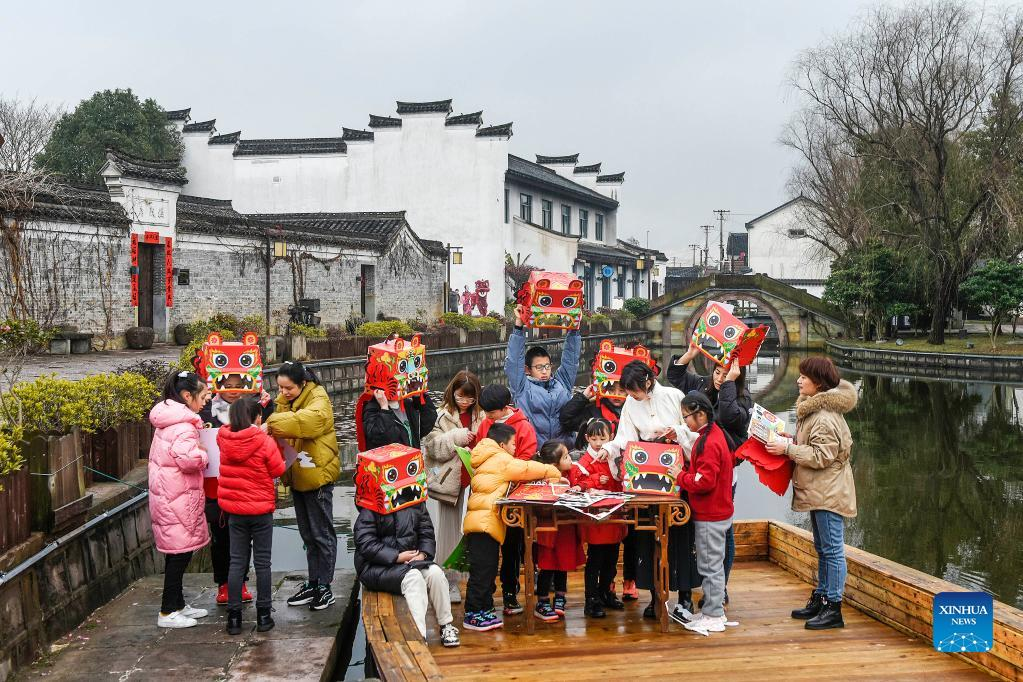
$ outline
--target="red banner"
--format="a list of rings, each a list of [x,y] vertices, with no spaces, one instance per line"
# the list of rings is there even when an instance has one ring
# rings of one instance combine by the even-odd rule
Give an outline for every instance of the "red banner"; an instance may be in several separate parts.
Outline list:
[[[138,272],[138,234],[131,233],[130,252],[132,269],[131,280],[131,304],[134,308],[138,306],[139,283]]]
[[[155,231],[146,231],[144,234],[144,239],[145,243],[160,244],[160,237],[159,232]]]
[[[173,307],[174,278],[173,271],[173,246],[171,237],[165,237],[165,298],[167,307]]]

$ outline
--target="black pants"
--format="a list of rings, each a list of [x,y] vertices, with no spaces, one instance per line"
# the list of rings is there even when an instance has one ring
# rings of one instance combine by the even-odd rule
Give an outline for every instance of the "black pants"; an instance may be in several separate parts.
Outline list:
[[[294,505],[299,532],[305,546],[309,581],[328,586],[333,582],[337,550],[337,539],[333,524],[333,484],[327,484],[316,490],[305,492],[293,490]]]
[[[210,530],[210,548],[214,580],[217,585],[225,585],[228,581],[228,574],[230,562],[230,535],[228,525],[228,514],[220,508],[217,499],[208,499],[205,503],[205,514]]]
[[[556,570],[540,570],[538,574],[536,593],[539,598],[545,598],[550,593],[552,585],[555,592],[563,594],[567,592],[567,572]]]
[[[596,598],[612,590],[617,571],[617,562],[619,551],[619,543],[613,544],[588,544],[587,557],[585,568],[585,591],[586,599]]]
[[[181,609],[186,605],[183,595],[183,576],[192,557],[193,551],[183,553],[166,555],[164,585],[162,597],[161,613],[168,614]]]
[[[229,520],[231,555],[228,588],[228,610],[240,610],[241,604],[243,579],[248,569],[250,558],[250,548],[256,574],[257,584],[256,608],[269,608],[272,602],[271,561],[271,554],[273,523],[272,512],[260,515],[230,515]]]
[[[501,556],[500,577],[503,594],[517,594],[519,590],[519,575],[522,564],[524,548],[524,534],[522,528],[508,527],[505,540],[501,548]],[[526,579],[532,579],[531,575]]]
[[[469,565],[469,578],[467,583],[465,603],[464,609],[466,613],[490,610],[494,608],[493,593],[496,586],[495,582],[498,572],[498,567],[501,545],[487,533],[468,533],[466,537]]]
[[[638,557],[635,546],[636,532],[632,526],[629,526],[628,533],[622,542],[623,548],[622,554],[623,566],[623,579],[627,581],[635,581],[637,573]]]

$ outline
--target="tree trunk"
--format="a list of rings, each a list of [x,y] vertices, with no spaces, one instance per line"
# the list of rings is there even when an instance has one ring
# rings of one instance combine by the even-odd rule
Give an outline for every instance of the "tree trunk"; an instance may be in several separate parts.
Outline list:
[[[946,292],[943,285],[939,282],[938,291],[932,305],[932,317],[930,329],[927,342],[933,345],[943,345],[945,341],[945,322],[951,306],[951,298]]]

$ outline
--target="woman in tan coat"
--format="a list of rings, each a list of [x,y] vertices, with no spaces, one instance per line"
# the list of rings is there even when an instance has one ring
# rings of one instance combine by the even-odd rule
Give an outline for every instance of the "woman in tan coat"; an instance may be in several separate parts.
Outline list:
[[[807,621],[805,627],[814,630],[844,627],[841,606],[847,572],[844,538],[844,518],[856,516],[855,484],[850,463],[852,437],[844,415],[854,409],[857,402],[857,388],[841,378],[830,358],[812,357],[803,360],[799,366],[797,412],[797,433],[794,443],[782,438],[766,447],[775,454],[784,454],[794,461],[792,510],[810,513],[814,544],[818,557],[818,582],[805,608],[794,610],[791,617]]]
[[[429,477],[427,509],[433,521],[436,539],[436,560],[443,564],[462,538],[462,523],[465,504],[465,491],[469,484],[469,475],[456,451],[456,447],[471,447],[484,415],[478,402],[481,391],[479,380],[472,372],[462,370],[457,373],[446,388],[436,424],[431,432],[422,438],[421,447]],[[451,601],[456,604],[461,601],[459,583],[462,577],[461,572],[447,570]]]

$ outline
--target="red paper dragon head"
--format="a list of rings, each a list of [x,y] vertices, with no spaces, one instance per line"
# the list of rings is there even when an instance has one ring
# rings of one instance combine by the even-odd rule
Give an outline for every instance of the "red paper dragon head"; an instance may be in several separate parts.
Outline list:
[[[240,342],[232,342],[224,341],[219,333],[214,332],[209,334],[206,340],[193,358],[193,365],[197,374],[206,381],[212,393],[231,393],[258,394],[262,392],[262,367],[257,335],[253,332],[246,332]],[[228,387],[227,382],[231,376],[241,377],[240,387]]]
[[[400,509],[423,503],[427,498],[427,476],[421,451],[401,444],[391,444],[358,454],[355,478],[356,492],[356,505],[381,514],[390,514]]]
[[[732,314],[726,305],[715,301],[710,301],[697,324],[692,337],[692,343],[706,356],[719,365],[727,367],[734,357],[742,367],[749,365],[754,361],[767,333],[768,328],[764,324],[752,329]]]
[[[679,495],[680,489],[676,479],[668,475],[668,469],[683,458],[683,448],[677,444],[656,443],[634,441],[627,444],[623,457],[623,474],[622,481],[624,491],[634,493]]]
[[[632,361],[639,360],[643,362],[659,373],[656,363],[645,346],[638,344],[630,348],[622,347],[616,347],[611,339],[606,339],[601,342],[593,363],[593,384],[598,398],[604,398],[624,400],[627,396],[619,384],[623,368]]]
[[[524,307],[523,324],[535,328],[547,328],[576,330],[580,328],[584,304],[583,284],[579,277],[573,274],[542,271],[533,271],[518,293],[517,302]]]
[[[369,347],[366,371],[366,391],[371,392],[378,389],[385,392],[388,400],[400,402],[409,397],[425,395],[428,385],[428,370],[426,366],[426,347],[421,343],[419,335],[415,335],[407,342],[399,336],[393,335],[387,340]]]

